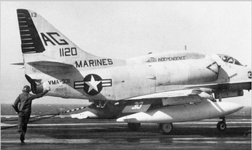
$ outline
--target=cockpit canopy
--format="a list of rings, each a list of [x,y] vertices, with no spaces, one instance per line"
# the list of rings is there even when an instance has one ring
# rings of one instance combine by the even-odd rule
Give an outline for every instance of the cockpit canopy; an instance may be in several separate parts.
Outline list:
[[[219,57],[225,62],[238,65],[243,66],[238,60],[230,56],[221,54],[218,54]]]

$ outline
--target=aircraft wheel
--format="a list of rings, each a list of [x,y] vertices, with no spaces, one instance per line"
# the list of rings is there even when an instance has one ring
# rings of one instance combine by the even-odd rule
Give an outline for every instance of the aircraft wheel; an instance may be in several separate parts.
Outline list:
[[[159,124],[159,131],[163,134],[168,134],[172,131],[173,127],[172,123],[163,123]]]
[[[141,124],[139,123],[128,123],[128,128],[133,131],[138,131],[140,128]]]
[[[220,121],[219,123],[218,121],[217,128],[219,131],[223,131],[226,130],[227,126],[225,121]]]

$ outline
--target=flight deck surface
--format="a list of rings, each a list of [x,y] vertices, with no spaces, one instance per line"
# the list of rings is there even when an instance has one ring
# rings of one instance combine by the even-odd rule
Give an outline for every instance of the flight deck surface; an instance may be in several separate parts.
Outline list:
[[[185,149],[189,150],[202,149],[211,149],[215,150],[222,149],[236,149],[243,150],[251,149],[251,119],[245,118],[247,119],[231,119],[227,120],[228,130],[221,132],[216,129],[216,124],[219,119],[212,119],[196,122],[174,123],[173,131],[168,135],[163,135],[159,133],[157,124],[142,124],[140,131],[130,131],[127,127],[127,123],[116,123],[104,120],[97,123],[92,122],[76,123],[57,123],[29,124],[25,142],[25,144],[20,143],[16,127],[5,129],[3,128],[11,126],[2,123],[1,138],[1,149],[9,149],[14,150],[23,149],[28,150],[30,149],[35,150],[45,149],[49,150],[62,149],[138,149]]]

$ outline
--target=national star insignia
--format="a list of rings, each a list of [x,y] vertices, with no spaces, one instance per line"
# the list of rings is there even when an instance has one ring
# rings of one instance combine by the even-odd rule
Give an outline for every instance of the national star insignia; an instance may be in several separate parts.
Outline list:
[[[89,86],[88,93],[92,90],[94,89],[94,90],[98,92],[98,86],[97,88],[98,84],[102,81],[96,81],[93,76],[92,74],[91,77],[90,81],[84,82]]]
[[[90,74],[86,75],[82,81],[74,81],[74,89],[83,89],[85,93],[89,95],[94,96],[100,93],[101,92],[103,87],[111,87],[112,85],[112,79],[102,79],[99,75],[93,74]]]

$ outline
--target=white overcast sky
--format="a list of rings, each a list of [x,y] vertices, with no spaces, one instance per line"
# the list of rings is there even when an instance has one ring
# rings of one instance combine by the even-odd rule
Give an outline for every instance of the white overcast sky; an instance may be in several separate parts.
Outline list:
[[[101,56],[124,59],[144,55],[150,52],[157,53],[174,50],[183,50],[185,45],[187,45],[187,50],[207,54],[215,53],[228,54],[238,59],[241,63],[251,65],[251,1],[169,1],[72,1],[52,1],[35,2],[29,1],[25,2],[1,1],[1,80],[0,99],[2,103],[13,103],[23,86],[29,83],[25,80],[24,71],[20,66],[12,66],[11,63],[18,62],[22,62],[22,55],[20,45],[20,38],[17,19],[16,9],[20,8],[33,10],[42,16],[60,31],[81,48],[90,53]],[[33,103],[72,103],[72,100],[57,98],[43,97]],[[244,97],[232,99],[229,100],[246,105],[251,105],[251,92],[246,92]]]

